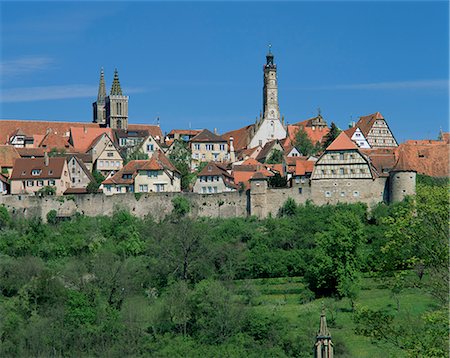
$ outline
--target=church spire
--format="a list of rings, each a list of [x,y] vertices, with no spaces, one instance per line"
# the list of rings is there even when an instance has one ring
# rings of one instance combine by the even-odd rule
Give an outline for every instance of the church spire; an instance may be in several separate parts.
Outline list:
[[[271,50],[272,45],[270,43],[268,46],[268,54],[266,56],[266,67],[272,66],[273,68],[274,64],[274,56]]]
[[[97,104],[103,104],[105,103],[106,91],[105,81],[104,76],[104,72],[103,67],[101,68],[99,86],[98,91]]]
[[[119,80],[119,77],[117,69],[115,69],[114,73],[114,77],[110,93],[110,95],[123,95]]]
[[[334,358],[334,349],[329,329],[328,330],[326,319],[324,306],[321,313],[319,330],[316,337],[316,343],[314,347],[314,358]]]

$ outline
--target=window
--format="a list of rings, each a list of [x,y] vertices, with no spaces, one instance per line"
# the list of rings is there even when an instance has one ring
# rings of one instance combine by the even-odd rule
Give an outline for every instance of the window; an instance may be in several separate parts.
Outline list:
[[[359,191],[354,191],[353,194],[354,197],[359,197]]]
[[[114,155],[114,153],[112,152],[107,152],[107,156],[109,157],[113,157]]]
[[[148,192],[148,185],[146,184],[142,185],[139,185],[139,191],[142,192]]]
[[[325,197],[331,197],[331,192],[330,191],[326,191],[325,193]]]
[[[207,188],[206,187],[202,187],[201,190],[202,193],[205,194],[207,193]]]
[[[262,140],[259,140],[259,146],[262,146]]]
[[[48,180],[48,185],[50,186],[54,186],[55,184],[55,180]]]
[[[302,189],[304,188],[301,187],[299,188],[298,189],[299,194],[302,194]]]
[[[34,185],[34,181],[28,180],[27,183],[28,188],[29,187],[33,187]]]
[[[99,162],[99,167],[103,167],[103,162],[101,159]]]
[[[325,170],[321,170],[321,173],[324,174],[325,174]]]
[[[195,158],[193,159],[199,159],[199,154],[198,153],[194,153],[193,157]]]
[[[131,173],[127,173],[122,175],[122,179],[132,179],[132,175]]]
[[[147,176],[150,177],[157,177],[158,175],[158,171],[147,171]]]
[[[120,138],[120,146],[126,146],[127,142],[126,138]]]
[[[331,159],[334,160],[335,158],[335,156],[334,155],[330,155]]]
[[[204,176],[200,176],[200,182],[206,182],[206,177]]]
[[[208,186],[208,193],[212,193],[212,187],[210,186]]]
[[[116,167],[120,167],[120,161],[116,161]]]
[[[107,159],[105,162],[105,167],[109,167],[109,162]]]
[[[206,158],[205,154],[202,154],[202,159],[205,159]]]
[[[295,178],[295,183],[298,184],[300,183],[300,178],[298,177]]]
[[[344,174],[344,168],[340,168],[339,170],[339,174],[342,175]]]
[[[106,187],[107,192],[111,192],[111,187],[112,186],[108,185]]]
[[[344,160],[344,153],[340,153],[339,155],[339,159],[342,160]]]
[[[152,151],[150,152],[154,151],[154,145],[152,144],[148,144],[147,147],[147,151]]]
[[[164,184],[155,184],[155,191],[158,192],[164,192]]]
[[[219,181],[219,176],[214,176],[214,181]]]
[[[341,191],[340,194],[341,197],[345,197],[345,192],[343,191]]]
[[[213,192],[216,193],[218,192],[218,190],[217,186],[214,186],[213,188]]]
[[[221,151],[225,151],[225,144],[220,144],[219,147],[220,152]]]
[[[218,155],[220,154],[216,153],[213,153],[213,157],[216,162],[218,159]]]
[[[72,167],[72,172],[74,175],[76,170],[75,167]]]
[[[214,145],[212,144],[207,144],[205,146],[207,151],[208,150],[213,150],[214,149]]]
[[[335,170],[333,168],[331,171],[332,176],[333,175],[335,174]]]
[[[40,175],[41,171],[40,169],[33,169],[31,173],[35,176]]]
[[[196,150],[200,150],[200,144],[196,144],[198,143],[194,144],[194,149]]]

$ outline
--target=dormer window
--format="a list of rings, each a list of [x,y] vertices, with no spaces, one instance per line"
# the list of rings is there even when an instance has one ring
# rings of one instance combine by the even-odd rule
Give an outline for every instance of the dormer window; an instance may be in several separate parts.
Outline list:
[[[212,166],[208,166],[208,171],[212,171]]]
[[[41,174],[41,170],[39,169],[33,169],[31,173],[32,175],[36,176]]]
[[[52,169],[51,171],[50,169],[48,172],[49,175],[52,175],[53,173]]]
[[[21,175],[26,175],[26,171],[22,171]]]

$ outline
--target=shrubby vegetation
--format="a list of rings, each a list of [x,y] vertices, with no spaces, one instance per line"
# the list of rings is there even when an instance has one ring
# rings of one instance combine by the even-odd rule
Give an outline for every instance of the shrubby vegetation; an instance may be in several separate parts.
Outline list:
[[[447,338],[448,274],[448,186],[419,184],[417,197],[390,206],[381,204],[368,214],[363,204],[318,207],[310,203],[299,205],[289,199],[276,218],[191,219],[189,203],[182,196],[173,199],[174,212],[159,223],[151,217],[140,219],[118,208],[112,217],[86,217],[78,214],[69,221],[57,222],[55,213],[49,212],[47,225],[39,219],[22,220],[11,217],[4,207],[0,207],[0,356],[154,356],[259,357],[310,356],[314,330],[303,337],[290,331],[285,318],[275,312],[259,309],[261,291],[246,282],[283,277],[300,277],[305,289],[298,293],[298,303],[306,304],[316,298],[346,302],[358,333],[387,349],[392,346],[410,356],[442,357],[448,354]],[[366,306],[359,300],[362,276],[379,280],[391,291],[394,307],[380,309]],[[417,316],[406,315],[398,298],[402,291],[411,290],[430,297],[433,304],[424,315]],[[346,351],[345,341],[336,345],[343,355]],[[334,311],[330,308],[330,325],[334,320]]]

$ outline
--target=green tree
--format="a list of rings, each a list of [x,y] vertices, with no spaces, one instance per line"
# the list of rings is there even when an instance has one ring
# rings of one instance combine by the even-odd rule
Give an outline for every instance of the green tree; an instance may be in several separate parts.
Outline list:
[[[269,164],[278,164],[283,162],[284,155],[282,151],[277,149],[273,149],[275,150],[272,150],[269,156],[266,160],[266,163]]]
[[[105,179],[105,178],[99,171],[95,170],[92,172],[93,178],[94,176],[94,181],[91,181],[86,188],[88,193],[97,193],[98,190],[101,184]]]
[[[353,212],[338,212],[333,215],[331,222],[327,231],[316,235],[317,246],[314,252],[312,262],[307,268],[305,276],[311,290],[320,295],[326,295],[335,294],[341,297],[349,297],[353,305],[358,289],[359,278],[362,258],[361,253],[361,247],[363,243],[363,225],[360,218]]]
[[[325,136],[325,141],[323,145],[323,148],[327,148],[337,137],[340,133],[341,131],[336,125],[333,121],[331,124],[329,133]]]
[[[268,183],[270,187],[278,187],[276,188],[282,187],[286,187],[287,185],[287,179],[286,177],[282,177],[279,173],[275,173],[275,175],[271,177],[269,177],[269,183]]]
[[[148,154],[143,152],[141,148],[140,147],[136,147],[138,148],[124,158],[124,165],[133,160],[148,160],[149,158]]]
[[[306,132],[303,127],[299,127],[299,128],[295,136],[294,142],[294,146],[299,150],[302,155],[306,156],[310,156],[315,155],[322,150],[322,147],[319,142],[315,143],[313,143]]]
[[[178,195],[172,199],[173,209],[173,213],[172,211],[173,216],[178,219],[188,214],[190,210],[190,204],[189,200],[182,196]]]
[[[191,171],[191,158],[192,154],[187,143],[182,140],[175,140],[172,149],[171,153],[169,155],[170,160],[178,170],[181,174],[181,186],[182,190],[188,190],[192,181],[195,176]]]

